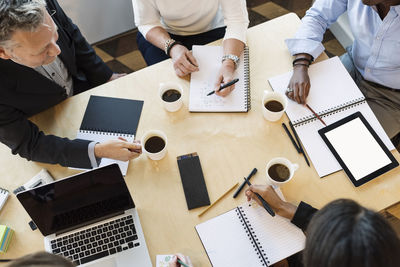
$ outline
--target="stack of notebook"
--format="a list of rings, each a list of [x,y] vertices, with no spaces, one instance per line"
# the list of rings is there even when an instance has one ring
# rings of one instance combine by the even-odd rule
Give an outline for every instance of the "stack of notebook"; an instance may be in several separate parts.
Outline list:
[[[0,252],[3,253],[7,252],[7,250],[14,234],[14,231],[10,228],[4,225],[0,225],[0,239],[1,237],[0,244]]]

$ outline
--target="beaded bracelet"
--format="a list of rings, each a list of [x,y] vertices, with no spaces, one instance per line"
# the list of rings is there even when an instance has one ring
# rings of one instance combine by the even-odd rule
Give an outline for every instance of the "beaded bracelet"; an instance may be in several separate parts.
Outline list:
[[[297,58],[293,61],[292,65],[293,63],[293,67],[294,66],[296,62],[303,61],[307,61],[309,64],[310,65],[312,64],[313,60],[314,59],[302,58]]]
[[[178,45],[176,44],[182,45],[182,43],[178,41],[174,40],[174,42],[170,43],[166,50],[166,53],[169,58],[170,56],[170,52],[173,46]]]
[[[298,64],[293,64],[293,68],[294,67],[299,65],[306,66],[308,69],[310,65],[302,63],[296,63]]]

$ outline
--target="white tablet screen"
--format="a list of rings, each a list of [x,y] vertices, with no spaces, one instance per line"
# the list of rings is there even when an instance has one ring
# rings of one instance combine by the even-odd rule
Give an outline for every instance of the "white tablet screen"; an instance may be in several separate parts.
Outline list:
[[[324,134],[325,135],[356,180],[358,180],[379,169],[391,163],[390,158],[385,153],[372,135],[361,120],[359,117],[354,119]]]

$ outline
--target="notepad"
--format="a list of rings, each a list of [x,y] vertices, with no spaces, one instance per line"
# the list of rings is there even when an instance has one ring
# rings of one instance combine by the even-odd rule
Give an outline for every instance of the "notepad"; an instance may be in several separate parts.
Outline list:
[[[12,239],[14,235],[14,231],[9,227],[4,225],[0,225],[0,253],[4,253],[7,252],[9,246]]]
[[[97,96],[91,95],[80,127],[80,128],[77,134],[77,139],[91,140],[101,143],[121,137],[125,138],[129,142],[133,142],[141,115],[143,105],[143,101],[108,97]],[[129,162],[119,161],[107,158],[102,158],[99,167],[111,164],[116,162],[119,166],[123,175],[126,175]]]
[[[324,121],[329,125],[358,111],[361,112],[388,149],[392,150],[395,148],[387,135],[367,103],[365,98],[337,56],[318,63],[312,64],[309,68],[309,74],[311,87],[307,102]],[[307,152],[319,176],[322,177],[343,169],[340,165],[319,135],[317,131],[325,126],[305,107],[289,99],[288,106],[286,112]],[[272,78],[268,80],[273,90],[284,93],[292,75],[292,71]]]
[[[304,233],[287,219],[277,215],[273,217],[266,212],[264,208],[256,204],[252,204],[246,203],[232,210],[196,226],[196,229],[211,262],[214,267],[219,267],[268,266],[277,262],[304,249],[305,243],[305,237]]]
[[[235,89],[227,97],[220,97],[215,94],[208,96],[206,95],[215,89],[214,85],[217,79],[221,65],[221,61],[223,54],[223,47],[219,46],[199,46],[195,45],[193,48],[193,55],[196,59],[200,70],[191,74],[190,88],[189,107],[189,112],[249,112],[251,105],[249,71],[249,51],[247,46],[245,49],[240,58],[238,66],[235,71],[234,78],[239,78],[239,81],[235,85]]]
[[[7,200],[9,196],[9,191],[5,189],[1,188],[0,189],[0,210],[2,209]]]

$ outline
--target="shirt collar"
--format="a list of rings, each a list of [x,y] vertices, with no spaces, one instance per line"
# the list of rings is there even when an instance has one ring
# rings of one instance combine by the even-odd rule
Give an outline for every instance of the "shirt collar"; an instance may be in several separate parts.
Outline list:
[[[396,12],[399,16],[400,14],[400,5],[396,5],[398,6],[392,6],[392,7]]]

